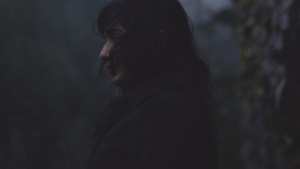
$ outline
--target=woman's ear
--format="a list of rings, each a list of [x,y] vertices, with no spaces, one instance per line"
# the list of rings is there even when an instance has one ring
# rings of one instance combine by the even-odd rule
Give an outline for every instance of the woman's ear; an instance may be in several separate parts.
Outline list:
[[[159,54],[163,51],[164,51],[167,45],[167,41],[166,36],[164,30],[161,30],[160,28],[159,32],[159,36],[158,49],[158,54]]]

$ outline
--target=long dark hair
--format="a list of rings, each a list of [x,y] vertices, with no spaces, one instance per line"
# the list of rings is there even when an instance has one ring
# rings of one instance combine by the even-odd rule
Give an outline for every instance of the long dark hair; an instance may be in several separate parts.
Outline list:
[[[202,60],[198,56],[195,49],[193,35],[188,17],[178,0],[111,0],[106,3],[98,17],[97,22],[97,26],[100,34],[107,37],[108,30],[118,24],[122,25],[126,29],[126,33],[121,37],[116,40],[113,48],[110,53],[110,58],[114,65],[122,64],[130,73],[131,75],[129,88],[138,88],[139,84],[144,84],[154,79],[160,79],[160,83],[156,83],[159,85],[144,85],[147,91],[154,93],[163,90],[163,86],[171,86],[192,92],[199,98],[199,101],[204,102],[207,109],[207,113],[213,113],[213,108],[212,89],[209,80],[210,73],[208,65]],[[149,92],[142,92],[127,92],[114,101],[109,104],[104,111],[100,119],[99,125],[96,130],[97,135],[102,135],[124,114],[132,109],[137,102],[149,97]]]

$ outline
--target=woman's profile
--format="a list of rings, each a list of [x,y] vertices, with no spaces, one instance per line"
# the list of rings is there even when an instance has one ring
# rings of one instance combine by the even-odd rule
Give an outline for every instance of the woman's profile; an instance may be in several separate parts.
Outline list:
[[[202,169],[215,169],[217,165],[217,145],[211,115],[214,111],[212,93],[209,81],[209,66],[196,55],[193,38],[187,15],[178,0],[110,0],[104,6],[97,19],[97,26],[100,33],[107,40],[100,54],[104,66],[111,76],[112,83],[120,88],[122,92],[118,98],[110,103],[104,110],[94,133],[97,140],[89,161],[88,169],[191,169],[195,168]]]

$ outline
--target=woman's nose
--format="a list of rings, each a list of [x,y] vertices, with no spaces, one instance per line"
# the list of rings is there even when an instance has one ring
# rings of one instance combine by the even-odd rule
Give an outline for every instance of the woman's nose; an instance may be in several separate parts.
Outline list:
[[[107,41],[104,45],[100,53],[100,58],[105,61],[106,60],[108,59],[110,51],[111,51],[113,44],[110,43],[112,42]]]
[[[101,51],[100,54],[100,59],[105,60],[108,58],[108,50],[106,50],[105,46],[104,46]]]

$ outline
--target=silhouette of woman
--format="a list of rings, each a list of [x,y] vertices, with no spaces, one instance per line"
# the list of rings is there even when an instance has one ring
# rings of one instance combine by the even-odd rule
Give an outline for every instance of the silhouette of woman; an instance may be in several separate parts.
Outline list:
[[[100,57],[112,78],[112,83],[122,89],[122,94],[108,105],[102,113],[98,126],[95,130],[97,141],[90,158],[88,169],[199,169],[215,169],[217,165],[217,147],[214,127],[210,116],[214,111],[212,92],[209,81],[209,66],[196,55],[192,34],[187,15],[178,0],[110,0],[105,5],[97,19],[97,25],[100,33],[107,40],[101,52]]]

